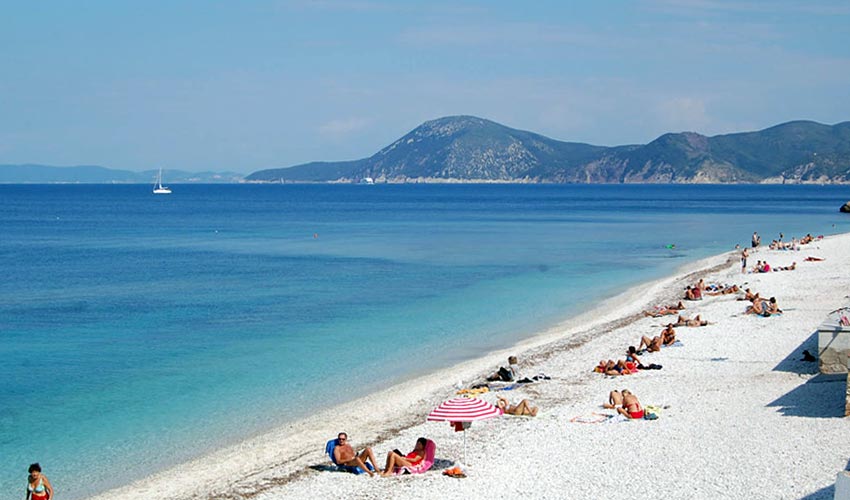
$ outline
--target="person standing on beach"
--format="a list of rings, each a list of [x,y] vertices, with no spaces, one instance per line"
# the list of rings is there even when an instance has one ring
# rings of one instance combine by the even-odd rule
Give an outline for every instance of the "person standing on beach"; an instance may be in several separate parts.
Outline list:
[[[760,237],[757,232],[754,232],[752,238],[751,245],[753,249],[757,248],[760,244]]]
[[[29,472],[26,494],[26,500],[47,500],[54,497],[54,491],[50,482],[47,477],[42,474],[41,467],[38,463],[34,463],[29,466],[28,472]]]
[[[365,471],[372,477],[375,473],[366,466],[366,460],[370,461],[374,467],[376,472],[381,472],[377,467],[377,463],[371,448],[367,446],[360,454],[356,454],[353,448],[348,442],[348,437],[346,432],[338,433],[337,444],[333,451],[335,463],[339,465],[358,467]]]
[[[744,248],[741,254],[742,271],[740,272],[745,273],[746,273],[747,261],[747,259],[749,255],[748,249]]]

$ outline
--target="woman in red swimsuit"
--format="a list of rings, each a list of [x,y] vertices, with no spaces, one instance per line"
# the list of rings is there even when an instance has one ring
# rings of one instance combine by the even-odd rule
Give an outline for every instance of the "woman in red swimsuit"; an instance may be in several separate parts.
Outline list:
[[[425,448],[427,444],[427,438],[421,437],[417,439],[414,450],[403,457],[397,450],[388,452],[387,457],[386,466],[382,475],[385,477],[393,474],[396,468],[405,467],[412,467],[417,465],[425,459]]]
[[[644,411],[636,396],[635,396],[628,390],[624,389],[622,392],[622,407],[618,408],[617,411],[631,419],[642,419],[644,416]]]

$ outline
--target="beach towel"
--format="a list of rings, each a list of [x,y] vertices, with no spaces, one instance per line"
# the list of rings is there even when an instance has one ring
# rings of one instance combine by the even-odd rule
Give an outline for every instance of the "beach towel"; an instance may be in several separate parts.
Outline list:
[[[425,458],[418,464],[413,466],[397,468],[394,472],[395,475],[406,473],[413,474],[420,474],[429,470],[433,466],[436,448],[434,441],[428,439],[425,448]]]
[[[632,420],[624,415],[618,413],[618,414],[613,416],[604,422],[610,424],[615,424],[624,422],[628,422]]]
[[[326,447],[325,452],[329,455],[330,459],[336,466],[339,471],[349,472],[355,474],[362,474],[366,472],[366,471],[359,467],[355,466],[339,465],[341,464],[336,463],[334,456],[334,450],[338,443],[337,439],[335,438],[326,443]],[[373,465],[367,462],[366,465],[369,470],[374,470]]]
[[[667,345],[663,345],[663,347],[681,347],[684,345],[681,341],[677,340],[671,344]]]
[[[644,409],[644,419],[649,420],[657,420],[661,411],[661,407],[651,405],[647,405]]]

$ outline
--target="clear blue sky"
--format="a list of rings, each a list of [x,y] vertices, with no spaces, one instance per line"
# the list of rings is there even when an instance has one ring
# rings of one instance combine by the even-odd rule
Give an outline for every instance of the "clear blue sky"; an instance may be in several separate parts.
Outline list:
[[[166,1],[122,2],[118,1],[3,2],[0,8],[0,163],[93,164],[137,170],[159,167],[244,172],[317,160],[343,160],[368,156],[426,120],[448,115],[471,114],[559,139],[605,145],[648,142],[664,132],[691,130],[709,135],[762,128],[798,118],[830,123],[850,120],[850,3],[842,1],[775,1],[667,0],[588,2],[443,1],[413,2],[370,0]]]

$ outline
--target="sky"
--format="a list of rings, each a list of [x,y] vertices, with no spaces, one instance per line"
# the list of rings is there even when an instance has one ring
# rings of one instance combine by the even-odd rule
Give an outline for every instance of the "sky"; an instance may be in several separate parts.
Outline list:
[[[448,115],[474,115],[557,139],[608,146],[649,142],[665,132],[692,131],[710,135],[760,129],[791,120],[806,119],[829,124],[850,120],[850,4],[843,1],[651,0],[576,2],[341,0],[170,1],[120,2],[102,0],[27,2],[0,1],[0,164],[96,165],[133,170],[160,168],[247,172],[308,162],[355,159],[370,156],[423,122]]]

